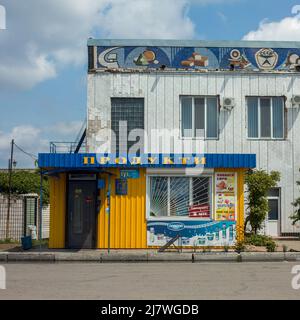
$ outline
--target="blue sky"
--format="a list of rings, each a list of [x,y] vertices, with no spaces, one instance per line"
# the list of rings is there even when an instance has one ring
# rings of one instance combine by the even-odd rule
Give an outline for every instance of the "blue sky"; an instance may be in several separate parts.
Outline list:
[[[0,167],[6,167],[9,156],[9,140],[15,138],[17,144],[26,150],[35,154],[41,151],[48,151],[49,140],[73,141],[85,117],[86,109],[86,39],[90,36],[108,38],[164,38],[222,40],[256,39],[261,40],[300,40],[300,16],[291,14],[293,5],[300,5],[300,1],[242,0],[126,0],[26,0],[26,4],[21,0],[0,0],[0,4],[6,8],[7,30],[0,30],[0,156]],[[33,160],[16,151],[16,159],[19,167],[33,166]],[[129,14],[124,15],[125,7]]]

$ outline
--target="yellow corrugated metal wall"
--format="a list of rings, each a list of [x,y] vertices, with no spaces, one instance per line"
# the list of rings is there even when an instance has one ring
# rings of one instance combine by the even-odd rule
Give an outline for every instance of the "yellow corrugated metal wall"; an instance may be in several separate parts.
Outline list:
[[[124,196],[115,196],[115,179],[119,177],[119,169],[112,169],[108,171],[114,174],[111,179],[111,195],[110,202],[111,210],[110,247],[114,249],[123,248],[147,248],[146,200],[146,173],[145,169],[140,169],[140,177],[137,179],[128,179],[128,195]],[[50,231],[49,248],[65,248],[65,242],[66,204],[66,174],[60,174],[59,178],[53,177],[50,178]],[[99,190],[101,202],[100,212],[98,214],[97,239],[97,248],[108,248],[108,214],[106,211],[107,205],[107,200],[108,174],[103,174],[99,177],[105,180],[105,189]],[[220,172],[224,171],[237,172],[237,230],[238,240],[243,240],[244,208],[244,169],[219,169],[214,172]]]
[[[50,183],[50,229],[49,248],[65,248],[65,232],[66,210],[66,174],[60,174],[59,177],[49,177]]]
[[[238,181],[237,200],[238,209],[237,228],[237,241],[243,241],[244,239],[244,214],[245,216],[244,207],[244,181],[245,171],[244,169],[240,169],[239,171],[238,169]]]
[[[140,177],[137,179],[128,179],[128,195],[125,196],[115,195],[115,179],[119,177],[119,169],[113,169],[109,171],[114,174],[111,179],[111,191],[110,206],[111,210],[110,245],[111,248],[147,248],[146,217],[145,211],[146,207],[146,180],[145,169],[139,169]],[[107,198],[106,196],[108,183],[108,174],[100,176],[107,181],[105,182],[106,190],[100,190],[101,204],[101,208],[98,217],[98,248],[108,248],[108,215],[105,209],[107,208]]]

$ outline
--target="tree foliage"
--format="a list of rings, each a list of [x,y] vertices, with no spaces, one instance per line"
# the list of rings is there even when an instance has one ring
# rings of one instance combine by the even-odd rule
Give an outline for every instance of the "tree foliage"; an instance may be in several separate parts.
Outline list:
[[[20,195],[24,194],[33,193],[40,195],[40,175],[39,170],[35,170],[34,172],[26,170],[16,170],[12,172],[12,180],[11,187],[12,195]],[[5,172],[0,172],[0,193],[5,194],[9,194],[9,175],[7,171]],[[43,179],[43,204],[45,205],[49,203],[49,185],[48,178],[44,176]]]
[[[300,197],[298,197],[292,204],[295,208],[294,214],[290,217],[292,220],[292,224],[295,225],[299,220],[300,222]],[[299,187],[300,185],[300,181],[297,181],[296,183]]]
[[[248,189],[248,204],[249,214],[245,221],[245,229],[249,222],[252,230],[257,235],[257,231],[261,229],[262,225],[265,220],[267,213],[268,215],[269,209],[267,195],[269,189],[275,187],[280,180],[280,173],[276,171],[272,171],[268,173],[264,170],[249,170],[246,175],[245,179]]]

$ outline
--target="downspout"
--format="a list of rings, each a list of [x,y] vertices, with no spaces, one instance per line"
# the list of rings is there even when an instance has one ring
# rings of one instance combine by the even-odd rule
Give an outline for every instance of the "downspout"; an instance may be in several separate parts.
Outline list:
[[[41,249],[42,231],[42,217],[43,199],[43,174],[41,170],[40,177],[40,193],[39,210],[39,233],[40,247],[40,251]]]
[[[108,215],[108,253],[110,253],[110,237],[111,219],[111,213],[110,206],[111,188],[111,176],[109,173],[108,178],[108,183],[107,200],[107,208],[106,208]]]

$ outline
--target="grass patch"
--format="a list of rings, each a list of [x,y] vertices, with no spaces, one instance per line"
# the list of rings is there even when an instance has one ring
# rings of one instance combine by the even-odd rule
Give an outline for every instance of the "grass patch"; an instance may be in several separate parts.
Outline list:
[[[3,239],[5,240],[0,240],[0,244],[21,244],[17,241],[12,239]]]
[[[40,246],[45,247],[49,248],[48,247],[49,240],[47,239],[44,239],[40,240],[32,240],[32,247],[38,247]]]

